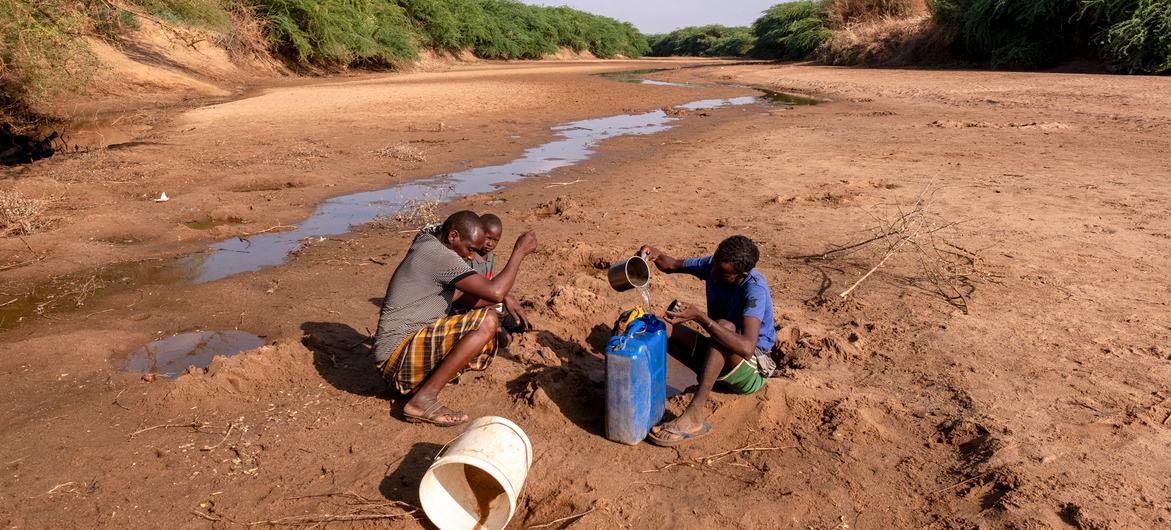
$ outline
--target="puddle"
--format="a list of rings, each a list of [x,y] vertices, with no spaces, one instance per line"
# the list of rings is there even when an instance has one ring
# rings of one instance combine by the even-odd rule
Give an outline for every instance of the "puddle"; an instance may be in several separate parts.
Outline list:
[[[774,91],[757,87],[750,87],[756,90],[763,92],[762,99],[771,103],[797,106],[806,105],[815,105],[819,103],[819,100],[804,96],[788,93]]]
[[[671,397],[682,393],[687,389],[699,383],[696,374],[688,367],[670,355],[667,355],[666,369],[667,397]]]
[[[263,346],[265,341],[257,336],[249,333],[229,330],[230,331],[209,331],[184,333],[152,342],[127,354],[116,355],[111,359],[116,369],[126,371],[148,373],[171,377],[175,377],[187,370],[188,366],[206,368],[216,356],[230,356]]]
[[[227,218],[207,218],[183,223],[188,227],[197,230],[209,230],[220,226],[237,225],[244,223],[244,219],[237,217],[229,217]]]
[[[120,263],[85,272],[58,277],[29,288],[17,288],[5,285],[1,290],[9,294],[0,297],[0,330],[9,329],[18,325],[28,318],[53,311],[84,308],[105,297],[143,285],[160,285],[190,281],[196,274],[189,259],[176,261],[170,260],[151,260]]]
[[[77,120],[69,122],[55,124],[42,129],[43,134],[47,134],[51,131],[59,133],[59,137],[56,142],[58,152],[68,152],[99,148],[124,147],[136,143],[142,144],[147,142],[134,142],[140,135],[150,130],[149,126],[139,124],[127,123],[123,116],[112,118],[101,118]]]
[[[694,84],[670,82],[642,78],[643,75],[672,70],[664,68],[665,69],[648,69],[603,73],[597,75],[619,82],[660,86],[685,87],[693,88],[700,86]]]

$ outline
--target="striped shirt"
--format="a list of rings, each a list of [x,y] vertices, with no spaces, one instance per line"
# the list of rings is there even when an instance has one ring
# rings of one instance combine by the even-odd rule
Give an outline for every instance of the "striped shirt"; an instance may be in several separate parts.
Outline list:
[[[422,231],[415,239],[390,280],[380,313],[379,321],[375,337],[375,358],[380,362],[387,360],[399,344],[411,334],[450,314],[455,290],[454,284],[475,272],[462,257],[442,243],[432,231]]]

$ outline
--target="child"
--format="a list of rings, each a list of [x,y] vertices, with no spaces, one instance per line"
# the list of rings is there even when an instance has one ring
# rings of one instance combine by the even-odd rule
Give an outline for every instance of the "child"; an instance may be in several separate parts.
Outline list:
[[[485,243],[477,252],[479,259],[472,259],[471,266],[475,271],[488,279],[492,279],[495,273],[495,257],[494,250],[503,234],[502,220],[493,213],[481,214],[480,219],[485,232]],[[530,327],[523,310],[514,298],[508,296],[504,303],[497,306],[497,311],[502,313],[499,341],[502,346],[507,344],[509,340],[508,334],[527,331]]]

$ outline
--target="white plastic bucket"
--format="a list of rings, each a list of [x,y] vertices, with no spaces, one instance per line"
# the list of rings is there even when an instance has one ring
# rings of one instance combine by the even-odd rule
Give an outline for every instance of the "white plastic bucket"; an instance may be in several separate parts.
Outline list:
[[[425,473],[420,484],[419,494],[422,507],[428,518],[441,530],[503,530],[514,515],[527,474],[532,462],[532,446],[527,436],[516,424],[502,417],[486,416],[471,421],[463,434],[450,443]]]

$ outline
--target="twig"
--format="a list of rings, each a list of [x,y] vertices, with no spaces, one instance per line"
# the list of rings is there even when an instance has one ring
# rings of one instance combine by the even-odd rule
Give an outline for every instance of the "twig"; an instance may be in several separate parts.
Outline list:
[[[116,396],[112,402],[112,404],[129,411],[131,409],[121,404],[119,401],[120,396],[128,389],[123,388]]]
[[[61,488],[68,486],[74,485],[76,483],[72,481],[55,486],[48,491],[44,494],[45,496],[54,494]]]
[[[32,248],[30,244],[23,238],[24,237],[19,235],[17,236],[26,247],[33,256],[36,256],[37,254]]]
[[[582,182],[580,178],[570,182],[556,182],[543,187],[547,189],[559,186],[565,186],[574,184]],[[532,528],[534,527],[529,527]]]
[[[4,303],[0,303],[0,307],[3,307],[11,304],[16,302],[21,299],[18,297]]]
[[[561,518],[545,523],[529,526],[526,528],[530,530],[535,529],[549,527],[559,523],[583,517],[595,511],[597,507],[591,507],[590,509],[580,513]]]
[[[769,451],[792,449],[797,446],[771,447],[753,447],[749,445],[740,448],[721,452],[701,457],[695,458],[690,461],[681,460],[669,463],[659,468],[640,471],[644,473],[660,472],[674,466],[682,465],[693,467],[697,464],[710,465],[729,455],[748,452]]]
[[[191,512],[192,514],[207,520],[215,522],[222,521],[221,518],[214,517],[208,514],[203,513],[197,510],[192,510]]]
[[[917,235],[919,231],[917,231],[909,236],[903,238],[889,250],[879,262],[864,275],[848,288],[839,295],[843,299],[866,279],[881,267],[890,257],[894,255],[897,250],[906,243],[910,241]]]
[[[247,524],[249,526],[272,525],[298,526],[309,525],[316,525],[321,523],[347,521],[383,520],[411,516],[415,511],[406,512],[391,514],[370,514],[336,515],[327,514],[321,515],[297,516],[286,517],[278,519],[252,522]]]
[[[230,423],[228,428],[225,434],[221,440],[217,444],[210,446],[205,446],[201,447],[200,451],[210,451],[221,445],[227,438],[232,432],[235,426],[235,423]]]
[[[277,230],[289,228],[295,229],[298,226],[294,225],[279,225],[279,224],[260,231],[248,233],[243,236],[237,236],[245,238]]]
[[[175,428],[188,427],[197,429],[207,423],[199,423],[192,421],[194,422],[183,424],[162,424],[138,430],[130,434],[129,437],[131,439],[140,434],[150,431],[163,428]]]
[[[994,469],[980,474],[961,481],[951,485],[931,492],[927,495],[932,495],[946,491],[983,477],[988,475],[996,471],[998,471]]]

